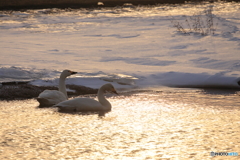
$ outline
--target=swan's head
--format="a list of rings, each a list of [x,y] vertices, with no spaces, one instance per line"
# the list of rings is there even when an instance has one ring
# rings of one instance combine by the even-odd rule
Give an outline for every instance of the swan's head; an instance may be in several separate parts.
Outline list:
[[[64,70],[63,72],[62,70],[61,77],[67,77],[71,75],[78,73],[70,70]]]
[[[112,84],[108,83],[104,85],[99,89],[101,89],[105,92],[110,92],[118,95],[117,91],[115,89]]]

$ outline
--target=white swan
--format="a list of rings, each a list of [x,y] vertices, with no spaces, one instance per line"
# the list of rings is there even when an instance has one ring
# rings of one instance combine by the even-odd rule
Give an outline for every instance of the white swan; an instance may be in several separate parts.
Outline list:
[[[69,76],[78,73],[68,70],[63,70],[60,76],[59,83],[59,90],[45,90],[39,94],[38,98],[37,96],[37,100],[40,104],[39,107],[48,107],[58,103],[64,101],[68,99],[65,83],[65,78]]]
[[[54,105],[54,107],[58,107],[60,112],[75,112],[73,111],[81,112],[85,112],[89,111],[93,112],[98,111],[102,111],[106,112],[111,111],[112,106],[111,105],[109,101],[104,97],[104,93],[108,92],[112,92],[113,93],[118,94],[112,84],[109,83],[104,85],[98,90],[97,98],[98,96],[98,101],[88,98],[77,98],[73,99],[58,103],[59,104]]]

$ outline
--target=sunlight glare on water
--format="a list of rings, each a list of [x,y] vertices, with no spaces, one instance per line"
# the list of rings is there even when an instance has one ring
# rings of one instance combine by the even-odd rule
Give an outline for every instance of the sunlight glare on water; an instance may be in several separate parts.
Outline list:
[[[240,142],[239,135],[240,115],[239,106],[240,102],[239,95],[235,94],[217,95],[210,95],[200,91],[181,91],[175,92],[169,91],[150,91],[148,92],[137,92],[120,94],[120,96],[108,97],[113,107],[111,112],[107,113],[104,117],[100,117],[96,114],[87,115],[83,115],[79,113],[70,114],[64,113],[58,113],[56,108],[49,108],[43,109],[37,108],[38,103],[34,100],[14,101],[9,102],[1,101],[0,114],[1,120],[0,159],[107,159],[211,159],[210,152],[240,152],[239,148]],[[238,157],[230,157],[234,160]],[[217,159],[222,157],[214,157]]]

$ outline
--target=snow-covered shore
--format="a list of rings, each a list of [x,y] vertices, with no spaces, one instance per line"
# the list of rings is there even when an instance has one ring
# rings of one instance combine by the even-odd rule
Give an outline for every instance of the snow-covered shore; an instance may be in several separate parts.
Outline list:
[[[172,5],[160,5],[148,7],[144,6],[122,7],[95,9],[48,9],[17,11],[13,11],[9,12],[5,11],[0,11],[0,31],[1,35],[0,44],[1,48],[0,63],[0,82],[21,81],[30,81],[32,85],[41,86],[57,86],[60,73],[63,69],[70,69],[80,73],[67,79],[67,85],[81,85],[92,88],[99,88],[103,83],[112,82],[118,89],[125,88],[158,88],[163,86],[178,87],[203,87],[226,88],[239,88],[240,66],[240,17],[240,4],[235,2],[228,3],[224,2],[211,3]],[[186,23],[186,19],[190,20],[191,18],[198,17],[204,21],[206,17],[206,13],[210,8],[213,19],[213,28],[214,34],[202,35],[196,32],[190,31]],[[174,25],[175,22],[179,22],[189,34],[178,32]]]

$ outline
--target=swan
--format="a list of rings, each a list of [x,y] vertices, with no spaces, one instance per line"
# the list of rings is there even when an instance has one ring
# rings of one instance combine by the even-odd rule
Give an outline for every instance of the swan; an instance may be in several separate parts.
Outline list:
[[[60,112],[75,112],[73,111],[82,112],[89,112],[87,111],[94,112],[102,111],[106,112],[111,111],[112,106],[111,105],[109,101],[105,98],[104,93],[108,92],[112,92],[113,93],[118,94],[112,84],[108,83],[104,85],[98,90],[97,96],[98,100],[98,101],[88,98],[77,98],[61,102],[53,106],[54,107],[58,107]]]
[[[63,70],[60,76],[59,83],[59,90],[45,90],[38,95],[37,100],[39,103],[40,104],[39,107],[48,107],[59,103],[60,102],[64,101],[68,99],[65,83],[65,78],[69,76],[78,73],[68,70]]]

